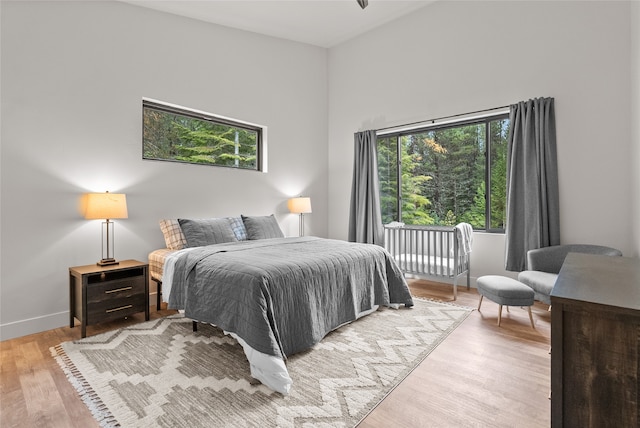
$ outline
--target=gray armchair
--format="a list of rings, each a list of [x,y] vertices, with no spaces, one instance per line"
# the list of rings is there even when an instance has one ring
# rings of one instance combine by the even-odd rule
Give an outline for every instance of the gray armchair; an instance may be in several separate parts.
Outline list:
[[[550,305],[550,295],[565,258],[569,252],[593,254],[611,256],[623,256],[619,250],[609,247],[596,245],[582,244],[570,244],[568,245],[560,245],[541,248],[528,251],[527,256],[527,264],[528,270],[519,273],[518,280],[533,289],[535,293],[534,299]]]

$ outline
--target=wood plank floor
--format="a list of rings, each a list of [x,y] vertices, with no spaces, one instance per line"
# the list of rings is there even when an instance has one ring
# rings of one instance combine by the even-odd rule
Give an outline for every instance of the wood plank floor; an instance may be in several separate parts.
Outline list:
[[[504,307],[501,326],[497,326],[498,305],[483,298],[481,312],[475,311],[455,330],[360,424],[358,428],[389,427],[526,427],[550,427],[550,354],[550,313],[547,305],[536,302],[532,308],[535,330],[531,326],[527,311],[521,308],[511,308],[508,314]],[[412,295],[452,302],[451,286],[441,285],[426,281],[410,281]],[[460,286],[456,304],[477,308],[479,296],[474,288],[469,291]]]
[[[533,308],[536,330],[531,328],[526,310],[515,308],[503,314],[502,327],[497,327],[497,305],[485,298],[480,312],[475,311],[442,343],[375,409],[360,423],[359,428],[399,427],[548,427],[550,423],[550,357],[548,353],[550,338],[550,315],[546,305],[536,303]],[[79,338],[79,328],[64,327],[0,343],[0,424],[1,428],[18,427],[94,427],[98,426],[51,355],[49,348],[62,342]],[[414,296],[451,301],[451,286],[420,280],[409,280]],[[86,334],[93,334],[144,321],[143,313],[128,319],[89,327]],[[460,287],[457,304],[477,308],[479,297],[476,291]],[[151,311],[152,320],[175,311]]]

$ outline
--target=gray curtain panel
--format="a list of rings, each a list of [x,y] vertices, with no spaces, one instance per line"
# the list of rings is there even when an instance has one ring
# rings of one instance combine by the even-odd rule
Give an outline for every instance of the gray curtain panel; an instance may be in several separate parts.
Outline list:
[[[384,245],[384,232],[381,215],[379,185],[377,156],[376,133],[375,129],[356,133],[354,137],[354,166],[350,212],[348,241]]]
[[[522,271],[526,269],[526,255],[528,250],[560,244],[559,200],[554,102],[554,98],[538,98],[510,106],[510,130],[508,138],[507,167],[507,212],[505,268],[510,271]]]

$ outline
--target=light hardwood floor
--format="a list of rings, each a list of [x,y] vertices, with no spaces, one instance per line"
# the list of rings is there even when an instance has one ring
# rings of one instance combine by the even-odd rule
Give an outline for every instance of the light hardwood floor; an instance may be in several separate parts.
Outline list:
[[[526,310],[512,307],[509,314],[503,312],[502,327],[496,327],[498,305],[484,298],[481,312],[475,311],[445,340],[360,424],[359,428],[386,427],[548,427],[550,423],[550,357],[548,353],[550,338],[550,315],[545,304],[536,303],[533,308],[536,330],[531,328]],[[79,328],[64,327],[16,339],[0,342],[0,424],[1,428],[18,427],[94,427],[98,426],[51,355],[49,348],[65,341],[79,339]],[[451,301],[451,286],[420,280],[410,280],[410,287],[415,296]],[[88,335],[144,321],[144,313],[124,320],[87,328]],[[460,287],[457,304],[477,308],[479,297],[475,289]],[[152,320],[175,312],[164,310],[151,312]]]
[[[395,388],[361,424],[358,428],[387,427],[508,427],[529,428],[550,426],[550,313],[547,305],[537,302],[532,308],[535,330],[531,326],[527,310],[520,308],[511,308],[508,314],[504,307],[501,326],[497,327],[498,305],[484,298],[480,312],[476,310],[433,351],[399,386]],[[412,295],[451,302],[451,286],[440,285],[425,281],[410,281]],[[467,292],[466,287],[459,287],[457,304],[477,308],[480,297],[474,288]]]

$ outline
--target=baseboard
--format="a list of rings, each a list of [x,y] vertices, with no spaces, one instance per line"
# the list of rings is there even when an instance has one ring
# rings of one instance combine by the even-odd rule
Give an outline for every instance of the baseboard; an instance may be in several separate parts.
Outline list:
[[[0,340],[2,341],[37,333],[69,325],[69,311],[65,311],[63,312],[22,320],[12,322],[0,325]]]
[[[0,324],[0,341],[8,340],[33,334],[69,325],[69,310],[57,313],[11,322],[4,324]],[[157,292],[151,292],[149,295],[149,306],[155,309]]]

